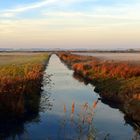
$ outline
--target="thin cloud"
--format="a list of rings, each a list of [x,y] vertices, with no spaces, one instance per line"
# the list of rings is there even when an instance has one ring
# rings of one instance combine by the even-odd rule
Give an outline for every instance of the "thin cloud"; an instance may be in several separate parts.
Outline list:
[[[56,0],[44,0],[46,1],[42,1],[37,3],[32,3],[32,4],[27,6],[26,4],[26,6],[18,7],[11,9],[5,10],[2,12],[0,12],[1,14],[0,18],[1,17],[12,17],[16,15],[17,14],[28,11],[34,9],[40,8],[46,6],[50,4],[56,3],[58,1]]]
[[[92,12],[94,13],[74,12],[47,12],[42,14],[45,15],[43,16],[54,18],[74,18],[78,19],[76,18],[80,19],[78,18],[84,19],[88,19],[86,18],[93,19],[114,19],[127,20],[131,20],[129,21],[133,20],[140,21],[140,17],[139,19],[138,16],[134,16],[133,14],[129,15],[131,14],[116,15],[111,14],[107,13],[109,14],[105,13],[107,14],[102,13],[98,14],[99,13],[96,13]]]
[[[0,18],[11,18],[15,16],[15,14],[14,13],[6,12],[5,13],[1,13],[0,16]]]

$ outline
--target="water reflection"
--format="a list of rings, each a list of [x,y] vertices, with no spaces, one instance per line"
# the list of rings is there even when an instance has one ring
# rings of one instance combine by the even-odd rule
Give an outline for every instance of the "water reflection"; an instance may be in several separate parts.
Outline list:
[[[18,137],[18,139],[21,135],[25,135],[26,133],[26,129],[24,128],[24,124],[30,122],[35,122],[39,121],[39,111],[40,95],[38,94],[31,95],[31,93],[29,96],[17,95],[12,95],[8,94],[10,95],[0,95],[0,139],[4,139],[9,137],[14,139],[14,138]]]
[[[57,56],[53,55],[50,60],[47,70],[47,74],[52,74],[51,79],[54,83],[53,87],[50,89],[44,87],[45,92],[51,92],[50,100],[54,99],[52,108],[49,112],[45,114],[42,120],[43,131],[44,139],[59,140],[85,140],[89,139],[94,140],[94,139],[98,140],[102,140],[106,139],[115,140],[134,139],[136,131],[131,128],[133,127],[124,124],[124,115],[117,109],[112,108],[112,107],[105,104],[98,99],[99,95],[94,92],[92,86],[88,84],[88,81],[84,81],[84,79],[79,79],[77,75],[78,82],[73,76],[73,71],[68,69],[65,65],[61,63]],[[82,83],[85,82],[85,84]]]
[[[41,95],[40,110],[41,112],[45,112],[50,111],[52,110],[53,104],[51,100],[50,99],[52,92],[51,94],[51,89],[52,89],[54,84],[51,79],[51,76],[54,76],[52,74],[48,75],[50,74],[45,73],[43,79],[43,84],[42,82],[43,85]]]
[[[93,124],[94,114],[98,101],[99,100],[95,101],[94,101],[92,106],[90,106],[86,101],[84,104],[80,105],[80,110],[77,112],[75,112],[76,106],[75,102],[72,102],[71,109],[67,109],[66,104],[64,104],[63,109],[64,114],[62,120],[60,124],[60,136],[64,136],[65,139],[69,138],[70,139],[79,140],[83,139],[90,140],[95,140],[96,138],[96,130],[94,125]],[[67,135],[70,130],[71,132],[71,137]],[[79,106],[78,107],[79,109]]]
[[[132,115],[136,115],[138,117],[139,112],[136,113],[137,109],[138,107],[136,103],[136,106],[132,106],[133,108],[133,109],[131,108],[129,102],[128,104],[129,108],[126,108],[126,107],[119,104],[113,103],[109,101],[102,99],[101,100],[103,103],[108,105],[112,108],[117,109],[119,108],[120,111],[124,113],[124,118],[126,126],[128,124],[129,124],[133,127],[134,131],[134,135],[132,136],[134,140],[140,139],[140,123],[131,118],[132,117],[128,115],[131,115],[126,113],[126,109],[133,110],[133,111],[135,114]],[[73,73],[73,77],[80,82],[85,83],[83,84],[87,85],[91,82],[85,79],[81,76],[75,73]]]
[[[4,95],[0,95],[0,139],[5,139],[12,140],[16,139],[27,140],[25,139],[34,140],[96,140],[102,140],[106,139],[115,140],[122,140],[131,138],[135,139],[139,139],[139,131],[138,126],[131,122],[121,113],[117,109],[113,109],[109,103],[109,106],[104,103],[97,98],[100,96],[93,92],[93,88],[86,80],[84,85],[83,83],[84,79],[80,79],[76,74],[76,79],[82,82],[79,82],[72,77],[73,71],[69,70],[62,64],[57,56],[53,55],[51,58],[43,78],[42,88],[37,87],[37,91],[30,87],[29,91],[23,96],[22,94]],[[131,124],[135,130],[134,132],[131,127],[127,124]],[[125,117],[125,121],[127,125],[124,125],[124,121],[123,117]]]
[[[12,140],[19,139],[27,139],[29,136],[28,131],[25,126],[25,125],[33,123],[39,123],[40,121],[40,116],[39,111],[40,113],[41,91],[42,93],[41,87],[39,87],[37,83],[37,86],[35,80],[32,87],[28,86],[28,89],[26,89],[27,92],[22,94],[18,93],[8,94],[0,94],[0,138],[1,140],[6,139],[14,139]],[[45,95],[45,105],[44,106],[49,109],[51,108],[50,106],[49,100],[50,95],[48,94],[49,95]],[[49,80],[48,79],[47,84],[49,84]],[[42,102],[42,108],[44,103],[44,102]],[[41,110],[43,111],[43,107]]]

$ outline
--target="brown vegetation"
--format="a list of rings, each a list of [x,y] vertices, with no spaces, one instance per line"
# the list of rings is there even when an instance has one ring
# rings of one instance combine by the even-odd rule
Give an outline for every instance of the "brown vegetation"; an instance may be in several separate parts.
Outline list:
[[[43,72],[47,62],[49,58],[49,54],[34,54],[30,55],[26,54],[22,55],[18,55],[14,54],[6,55],[0,55],[0,63],[0,76],[0,127],[0,139],[4,139],[11,136],[21,135],[21,133],[24,133],[24,123],[25,123],[29,121],[36,121],[33,119],[38,118],[39,114],[40,104],[40,99],[41,87]]]
[[[117,62],[113,61],[114,62],[108,61],[104,61],[100,59],[94,57],[86,56],[81,56],[65,53],[60,53],[58,54],[61,60],[71,68],[74,70],[74,75],[77,79],[77,75],[78,75],[89,81],[91,83],[95,85],[95,91],[96,91],[100,94],[102,98],[112,102],[119,103],[124,108],[124,112],[128,114],[134,119],[140,121],[139,116],[135,117],[138,111],[140,112],[139,108],[140,94],[140,65],[133,64],[121,62]],[[134,106],[134,102],[136,103]]]
[[[42,76],[46,61],[47,61],[48,57],[48,54],[47,56],[43,54],[43,55],[32,56],[32,58],[30,55],[30,59],[26,59],[29,57],[27,55],[25,59],[24,58],[24,57],[20,59],[21,58],[17,58],[16,63],[7,64],[3,65],[0,66],[0,94],[12,93],[12,94],[28,92],[34,88],[38,85],[42,84],[41,83]],[[9,57],[12,59],[12,56],[8,56],[7,55],[7,59]],[[5,63],[7,63],[6,60]]]
[[[140,76],[140,65],[134,65],[127,63],[115,62],[106,61],[102,61],[94,57],[86,56],[81,56],[69,54],[64,54],[62,53],[58,55],[62,60],[71,66],[72,66],[73,69],[80,74],[80,72],[83,76],[91,78],[100,78],[98,77],[105,78],[123,78],[127,79],[128,78]]]

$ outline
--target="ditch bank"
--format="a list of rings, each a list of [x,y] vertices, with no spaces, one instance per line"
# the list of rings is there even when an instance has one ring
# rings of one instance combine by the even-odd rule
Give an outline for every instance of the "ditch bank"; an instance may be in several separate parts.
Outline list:
[[[25,120],[25,118],[27,118],[36,114],[38,114],[38,112],[37,108],[39,108],[40,99],[42,88],[41,90],[43,80],[44,72],[51,56],[51,55],[47,54],[49,55],[39,55],[35,61],[25,62],[24,64],[20,64],[4,66],[0,69],[0,72],[3,72],[3,76],[0,77],[0,103],[1,101],[0,108],[0,119],[2,120],[6,120],[8,119],[13,121],[18,120]],[[7,75],[4,74],[7,73]]]
[[[85,56],[75,55],[68,53],[60,53],[56,54],[58,55],[62,62],[64,62],[69,68],[74,70],[74,75],[83,78],[84,82],[93,84],[95,86],[95,90],[107,104],[116,104],[118,108],[126,114],[131,119],[140,122],[140,66],[138,65],[134,65],[127,63],[120,62],[106,61],[102,61],[97,58],[90,56]]]

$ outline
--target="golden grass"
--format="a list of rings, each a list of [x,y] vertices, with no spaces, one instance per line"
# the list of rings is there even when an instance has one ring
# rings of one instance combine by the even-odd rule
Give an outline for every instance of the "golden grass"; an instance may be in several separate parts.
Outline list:
[[[2,62],[0,66],[0,93],[22,93],[26,90],[29,85],[33,85],[31,87],[36,84],[40,84],[40,80],[41,80],[45,64],[49,57],[48,58],[48,54],[46,54],[42,53],[44,54],[28,55],[1,55],[0,58],[2,57],[4,59],[1,59]]]
[[[140,91],[140,65],[133,64],[121,62],[118,62],[104,61],[100,59],[93,57],[85,56],[81,56],[65,53],[60,53],[59,56],[62,61],[63,61],[72,68],[75,72],[76,73],[82,76],[82,77],[91,81],[96,84],[96,91],[101,92],[108,98],[113,99],[117,101],[118,99],[117,97],[126,99],[126,97],[131,98],[139,99]]]

